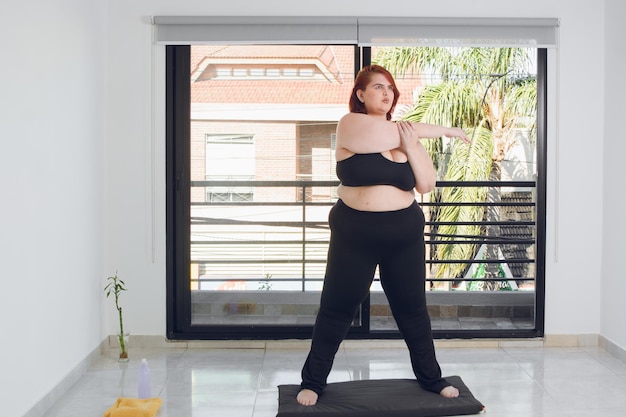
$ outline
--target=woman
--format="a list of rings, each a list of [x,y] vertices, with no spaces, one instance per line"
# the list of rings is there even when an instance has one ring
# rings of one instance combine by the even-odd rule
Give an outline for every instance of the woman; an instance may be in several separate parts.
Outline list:
[[[315,405],[324,388],[339,346],[345,337],[359,307],[367,296],[377,266],[379,267],[380,279],[395,319],[409,349],[413,370],[422,388],[449,398],[457,397],[460,393],[443,378],[435,355],[430,322],[425,299],[425,279],[424,216],[416,201],[414,191],[423,194],[434,189],[436,178],[433,163],[419,139],[446,136],[470,141],[461,129],[405,121],[391,122],[391,115],[400,96],[392,76],[384,67],[372,65],[362,69],[356,78],[349,104],[350,112],[338,122],[336,141],[337,175],[341,181],[338,191],[339,199],[330,211],[329,222],[331,233],[326,272],[319,310],[314,327],[310,351],[302,370],[301,390],[296,401],[305,406]]]

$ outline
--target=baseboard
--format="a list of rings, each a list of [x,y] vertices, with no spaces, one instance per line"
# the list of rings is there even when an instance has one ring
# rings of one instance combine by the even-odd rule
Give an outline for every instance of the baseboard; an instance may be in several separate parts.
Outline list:
[[[626,350],[603,336],[599,336],[599,346],[604,349],[612,355],[619,359],[623,362],[626,362]]]
[[[260,340],[169,340],[162,336],[150,335],[130,335],[129,351],[132,355],[133,348],[171,348],[194,349],[210,349],[215,348],[226,349],[292,349],[309,348],[311,339]],[[591,347],[606,346],[601,344],[601,336],[594,334],[562,335],[563,334],[553,335],[549,334],[541,338],[482,339],[435,339],[435,346],[439,348],[468,348],[529,347]],[[368,339],[356,340],[345,340],[342,344],[342,348],[405,348],[406,346],[402,339]],[[107,348],[117,348],[116,336],[111,335],[107,340]]]
[[[100,355],[101,350],[109,343],[105,340],[90,353],[69,372],[55,387],[31,408],[23,417],[41,417],[58,401],[65,395],[74,384],[78,382],[80,378],[84,375],[91,365]]]

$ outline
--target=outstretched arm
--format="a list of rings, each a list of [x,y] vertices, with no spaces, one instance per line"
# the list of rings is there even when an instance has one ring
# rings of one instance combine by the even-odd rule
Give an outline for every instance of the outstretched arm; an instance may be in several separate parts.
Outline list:
[[[471,142],[467,135],[462,129],[454,127],[446,127],[432,124],[424,123],[411,122],[411,124],[420,138],[435,138],[443,136],[450,137],[458,137],[466,143]]]

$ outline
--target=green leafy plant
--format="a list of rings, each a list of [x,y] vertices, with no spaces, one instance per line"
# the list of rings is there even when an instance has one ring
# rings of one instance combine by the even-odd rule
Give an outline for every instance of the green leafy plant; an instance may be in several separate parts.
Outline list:
[[[115,305],[118,312],[119,322],[119,328],[120,332],[117,336],[121,350],[120,355],[120,359],[128,359],[128,355],[124,338],[123,315],[122,308],[119,303],[119,299],[121,292],[126,291],[125,285],[124,281],[119,278],[116,271],[115,275],[107,277],[108,282],[104,289],[104,290],[108,299],[112,293],[114,295]]]
[[[264,281],[260,281],[259,284],[259,290],[264,290],[268,291],[271,290],[272,285],[270,281],[270,280],[272,277],[272,275],[266,272]]]

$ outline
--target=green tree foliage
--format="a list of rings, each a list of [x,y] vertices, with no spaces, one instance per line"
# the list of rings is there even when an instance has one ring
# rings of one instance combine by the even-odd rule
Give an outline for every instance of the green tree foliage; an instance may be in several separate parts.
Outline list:
[[[489,48],[396,47],[379,49],[373,61],[385,67],[397,77],[409,74],[427,77],[425,85],[414,105],[403,117],[408,120],[463,128],[473,140],[469,146],[460,141],[445,138],[423,141],[432,157],[438,172],[438,178],[448,181],[499,181],[501,177],[501,164],[506,154],[517,143],[513,129],[525,128],[534,133],[536,114],[536,77],[532,72],[534,49],[518,48]],[[436,221],[446,223],[434,231],[442,241],[483,235],[498,236],[497,226],[489,226],[482,234],[479,226],[454,225],[449,223],[462,222],[499,221],[499,211],[495,206],[486,212],[482,206],[444,205],[448,203],[499,201],[500,190],[496,187],[450,187],[434,193],[431,198],[445,204],[431,214]],[[442,244],[434,254],[434,260],[471,259],[476,253],[476,244]],[[434,271],[435,278],[461,278],[468,264],[443,263]],[[497,256],[498,246],[489,244],[487,258]],[[498,274],[498,264],[493,264],[494,276]]]

